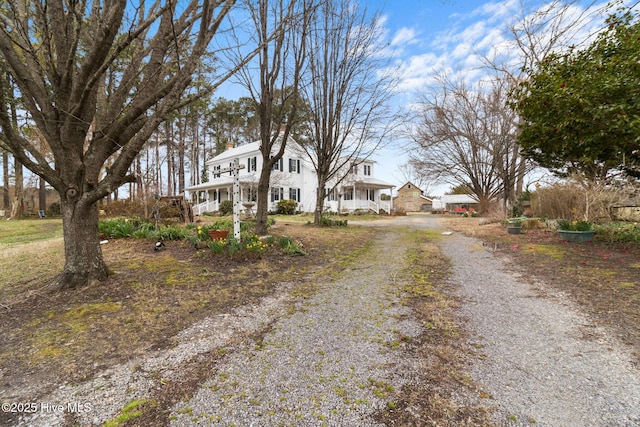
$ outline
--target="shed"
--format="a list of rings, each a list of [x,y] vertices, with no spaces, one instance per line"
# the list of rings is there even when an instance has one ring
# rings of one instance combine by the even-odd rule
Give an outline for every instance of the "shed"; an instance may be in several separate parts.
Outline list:
[[[410,182],[408,182],[398,189],[397,196],[393,198],[393,206],[398,209],[401,209],[407,212],[431,212],[433,204],[433,200],[425,196],[420,188]]]

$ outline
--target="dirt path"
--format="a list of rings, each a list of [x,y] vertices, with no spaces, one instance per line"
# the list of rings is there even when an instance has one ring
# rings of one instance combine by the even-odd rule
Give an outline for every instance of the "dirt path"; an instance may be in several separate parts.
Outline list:
[[[495,257],[477,240],[455,234],[443,240],[442,249],[453,262],[453,281],[459,285],[465,302],[463,308],[470,330],[483,357],[472,367],[472,377],[483,386],[490,397],[487,401],[499,407],[498,421],[510,425],[560,426],[640,426],[640,372],[633,362],[632,351],[612,338],[605,329],[597,327],[563,295],[555,293],[543,284],[510,272],[508,259]]]

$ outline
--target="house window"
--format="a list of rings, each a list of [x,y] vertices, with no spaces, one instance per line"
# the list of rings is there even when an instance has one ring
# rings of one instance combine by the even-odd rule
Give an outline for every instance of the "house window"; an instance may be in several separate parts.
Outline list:
[[[247,159],[247,171],[249,172],[256,171],[257,169],[257,157],[254,156]]]
[[[417,191],[416,191],[412,192],[413,199],[414,198],[418,198],[420,195],[421,194]]]
[[[289,199],[292,200],[299,202],[301,201],[300,195],[301,193],[299,188],[290,188],[289,191]]]
[[[233,176],[233,167],[234,167],[233,163],[229,163],[229,175],[232,176]]]
[[[367,196],[367,200],[371,201],[375,201],[375,190],[373,189],[367,189],[366,192]]]
[[[284,171],[283,163],[283,159],[281,158],[273,164],[273,168],[272,170],[280,171]]]
[[[338,201],[338,193],[336,189],[335,188],[331,189],[327,188],[325,190],[325,196],[328,200],[329,201]]]
[[[356,164],[352,164],[351,167],[350,173],[356,175],[357,175],[358,171],[358,165]]]
[[[353,192],[353,188],[349,188],[344,190],[343,197],[344,200],[353,200],[353,196],[354,196]]]
[[[289,172],[292,173],[300,173],[300,160],[294,159],[289,159]]]
[[[365,165],[363,166],[364,170],[364,175],[367,176],[371,176],[371,165]]]
[[[281,187],[273,187],[271,191],[271,201],[273,202],[277,202],[284,199],[284,189]]]
[[[221,170],[221,166],[219,165],[215,166],[214,166],[213,170],[214,170],[213,176],[214,180],[216,178],[220,178],[221,176],[220,172],[219,171]]]

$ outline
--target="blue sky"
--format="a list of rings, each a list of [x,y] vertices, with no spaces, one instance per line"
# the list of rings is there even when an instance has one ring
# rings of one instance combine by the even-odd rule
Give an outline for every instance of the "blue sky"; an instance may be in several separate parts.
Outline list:
[[[381,11],[383,22],[381,41],[389,48],[381,50],[388,54],[392,65],[396,67],[400,83],[393,100],[401,109],[415,104],[427,89],[431,80],[437,73],[458,74],[469,80],[481,78],[486,71],[482,69],[480,55],[492,52],[508,57],[515,51],[509,41],[508,26],[523,16],[528,16],[551,1],[541,0],[358,0],[371,11]],[[406,182],[398,167],[406,162],[406,140],[397,140],[372,157],[376,161],[375,176],[399,187]],[[592,13],[579,36],[583,40],[601,26],[603,14]],[[590,10],[596,11],[608,3],[601,0],[579,0],[572,7],[571,13],[576,17],[588,4],[595,3]],[[216,95],[232,99],[237,98],[237,89],[225,85]],[[450,188],[445,184],[436,186],[432,195],[441,195]],[[638,0],[624,0],[628,5]]]
[[[401,107],[416,102],[427,89],[432,77],[438,72],[459,73],[469,80],[480,78],[486,71],[482,69],[479,54],[494,52],[508,57],[515,51],[509,43],[508,26],[522,16],[528,16],[549,2],[534,0],[509,0],[493,1],[461,0],[371,0],[362,2],[370,8],[380,10],[384,20],[385,34],[393,50],[393,64],[398,67],[401,83],[396,99]],[[398,167],[407,161],[401,141],[380,151],[373,159],[377,162],[376,176],[398,186],[403,185],[405,180]],[[577,36],[580,40],[584,40],[601,26],[603,14],[591,13],[588,22]],[[577,16],[590,1],[578,1],[570,12]],[[434,195],[441,195],[449,189],[449,185],[435,185]],[[601,9],[607,2],[597,1],[591,10]],[[527,10],[522,10],[522,3]]]

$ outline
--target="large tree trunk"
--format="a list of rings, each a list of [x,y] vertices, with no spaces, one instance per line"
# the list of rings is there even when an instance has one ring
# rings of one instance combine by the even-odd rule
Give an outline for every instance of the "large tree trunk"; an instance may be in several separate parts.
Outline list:
[[[61,200],[61,208],[63,219],[63,225],[65,256],[65,265],[61,274],[51,283],[50,288],[54,290],[63,289],[71,289],[84,286],[96,281],[100,281],[108,277],[108,270],[102,256],[98,228],[98,220],[99,222],[97,203],[87,203],[82,200],[70,200],[63,196]]]
[[[265,167],[266,162],[263,157],[263,165],[258,183],[258,187],[257,192],[258,196],[257,200],[256,217],[256,234],[262,236],[267,234],[268,222],[268,205],[270,196],[269,191],[269,187],[271,172],[271,167]]]

